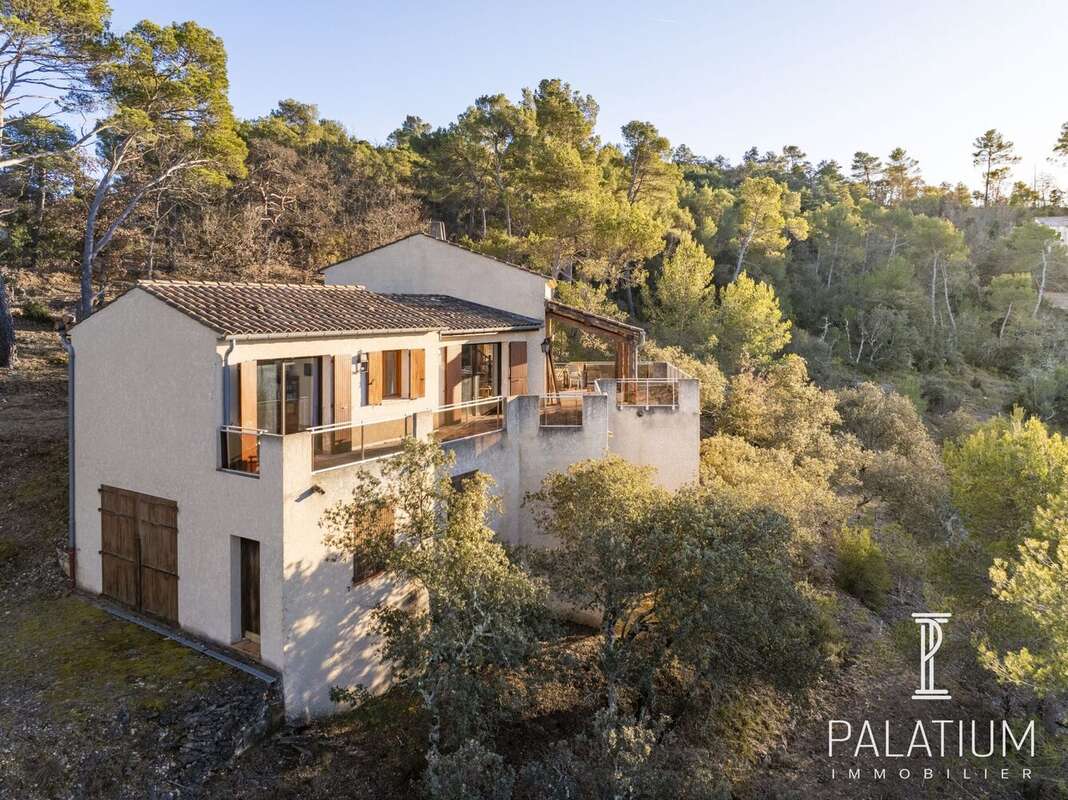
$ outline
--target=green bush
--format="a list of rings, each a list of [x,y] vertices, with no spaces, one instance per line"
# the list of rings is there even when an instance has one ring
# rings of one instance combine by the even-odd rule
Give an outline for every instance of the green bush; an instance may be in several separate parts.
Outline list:
[[[428,756],[427,768],[423,778],[423,793],[427,800],[507,800],[512,797],[515,775],[513,770],[505,764],[501,756],[489,749],[478,740],[468,740],[457,750],[448,754],[442,754],[432,751]]]
[[[53,316],[47,306],[40,302],[33,300],[25,301],[21,306],[21,315],[23,319],[34,322],[50,324],[53,322]]]
[[[870,608],[878,610],[884,606],[886,594],[891,587],[891,576],[886,560],[877,542],[873,538],[869,528],[846,528],[839,537],[835,581],[840,589],[854,596]]]

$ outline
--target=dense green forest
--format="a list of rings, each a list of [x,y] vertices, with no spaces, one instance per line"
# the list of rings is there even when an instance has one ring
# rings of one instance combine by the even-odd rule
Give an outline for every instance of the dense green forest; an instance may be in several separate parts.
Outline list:
[[[194,22],[111,31],[103,0],[0,4],[0,358],[19,366],[12,315],[42,321],[70,310],[75,275],[79,317],[139,278],[314,281],[317,268],[442,220],[451,240],[547,273],[561,301],[640,324],[649,332],[646,355],[675,362],[702,380],[701,484],[671,495],[657,488],[648,472],[616,460],[584,463],[551,478],[528,502],[562,548],[542,556],[505,553],[485,523],[491,489],[477,480],[461,492],[425,476],[444,469],[443,455],[412,445],[397,473],[418,485],[392,490],[366,483],[327,540],[344,551],[351,520],[375,504],[417,501],[449,506],[450,514],[420,516],[428,549],[400,547],[388,554],[391,568],[428,590],[430,619],[383,611],[377,622],[409,700],[370,700],[356,687],[337,687],[338,700],[412,723],[384,765],[414,749],[419,766],[398,791],[417,780],[430,797],[809,797],[816,783],[762,784],[774,749],[812,724],[830,686],[856,682],[857,670],[913,675],[913,611],[945,605],[956,615],[945,672],[970,712],[1047,722],[1037,768],[1045,768],[1042,797],[1065,797],[1068,672],[1068,441],[1068,326],[1059,296],[1068,291],[1068,247],[1036,217],[1066,215],[1064,194],[1051,181],[1013,182],[1014,144],[995,128],[960,143],[976,164],[968,183],[931,185],[904,146],[882,156],[858,150],[849,165],[811,157],[798,146],[731,157],[695,153],[645,120],[629,122],[612,142],[597,135],[598,102],[561,79],[543,79],[516,98],[485,94],[443,128],[411,115],[380,145],[319,114],[312,97],[285,100],[255,119],[235,119],[229,101],[224,43]],[[577,605],[610,611],[593,644],[544,628],[547,589]],[[1050,134],[1051,157],[1068,157],[1068,123]],[[554,346],[577,353],[598,343],[561,339]],[[1025,796],[1006,783],[988,796]],[[562,720],[550,737],[545,718]]]

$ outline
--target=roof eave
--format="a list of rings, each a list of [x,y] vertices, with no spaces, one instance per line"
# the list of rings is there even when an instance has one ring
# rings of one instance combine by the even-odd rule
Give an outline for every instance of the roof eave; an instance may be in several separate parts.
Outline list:
[[[422,327],[418,328],[395,328],[294,332],[264,333],[236,333],[220,332],[220,339],[227,341],[258,341],[304,339],[314,339],[348,337],[362,337],[386,335],[421,333],[430,333],[438,331],[438,327]]]

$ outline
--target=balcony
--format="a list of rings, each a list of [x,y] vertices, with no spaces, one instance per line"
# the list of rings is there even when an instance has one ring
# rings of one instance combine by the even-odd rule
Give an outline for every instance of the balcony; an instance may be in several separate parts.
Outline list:
[[[343,422],[308,429],[312,442],[312,471],[317,472],[385,457],[400,452],[405,437],[416,435],[416,416],[412,414],[398,418],[360,423]]]
[[[586,393],[580,392],[569,392],[552,395],[546,395],[539,398],[539,426],[543,428],[570,427],[581,427],[583,423],[583,399]]]
[[[433,412],[433,438],[439,443],[444,443],[504,430],[505,402],[503,396],[489,398],[453,404],[440,407]]]
[[[600,392],[596,382],[631,380],[676,381],[693,378],[669,362],[660,361],[650,362],[639,362],[636,367],[636,373],[631,379],[618,376],[616,363],[611,361],[576,361],[563,363],[556,368],[554,375],[555,380],[562,393],[581,392]]]
[[[634,406],[648,409],[654,407],[677,408],[679,404],[679,381],[674,379],[624,379],[615,381],[616,401],[619,406]]]
[[[266,432],[259,429],[252,429],[233,426],[224,426],[220,428],[221,460],[221,470],[259,477],[261,468],[261,438]]]

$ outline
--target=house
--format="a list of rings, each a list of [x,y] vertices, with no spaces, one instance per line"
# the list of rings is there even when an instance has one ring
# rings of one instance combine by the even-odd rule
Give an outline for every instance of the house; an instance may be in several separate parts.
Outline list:
[[[666,363],[638,363],[641,329],[556,303],[547,277],[420,233],[323,269],[324,285],[142,281],[69,331],[72,379],[72,564],[78,586],[225,647],[235,647],[281,674],[287,715],[302,719],[331,712],[329,689],[337,685],[385,688],[390,680],[369,630],[371,610],[382,602],[408,603],[408,591],[384,575],[370,575],[324,548],[319,522],[325,509],[351,494],[354,474],[397,451],[404,436],[433,437],[456,454],[456,474],[480,470],[493,476],[505,510],[492,521],[502,540],[537,541],[521,499],[551,471],[611,452],[655,468],[659,482],[672,488],[697,478],[699,444],[698,382]],[[547,338],[555,325],[579,326],[614,343],[615,361],[553,365]]]
[[[1055,216],[1053,217],[1039,217],[1035,218],[1035,222],[1051,228],[1057,232],[1063,243],[1068,244],[1068,216]]]

